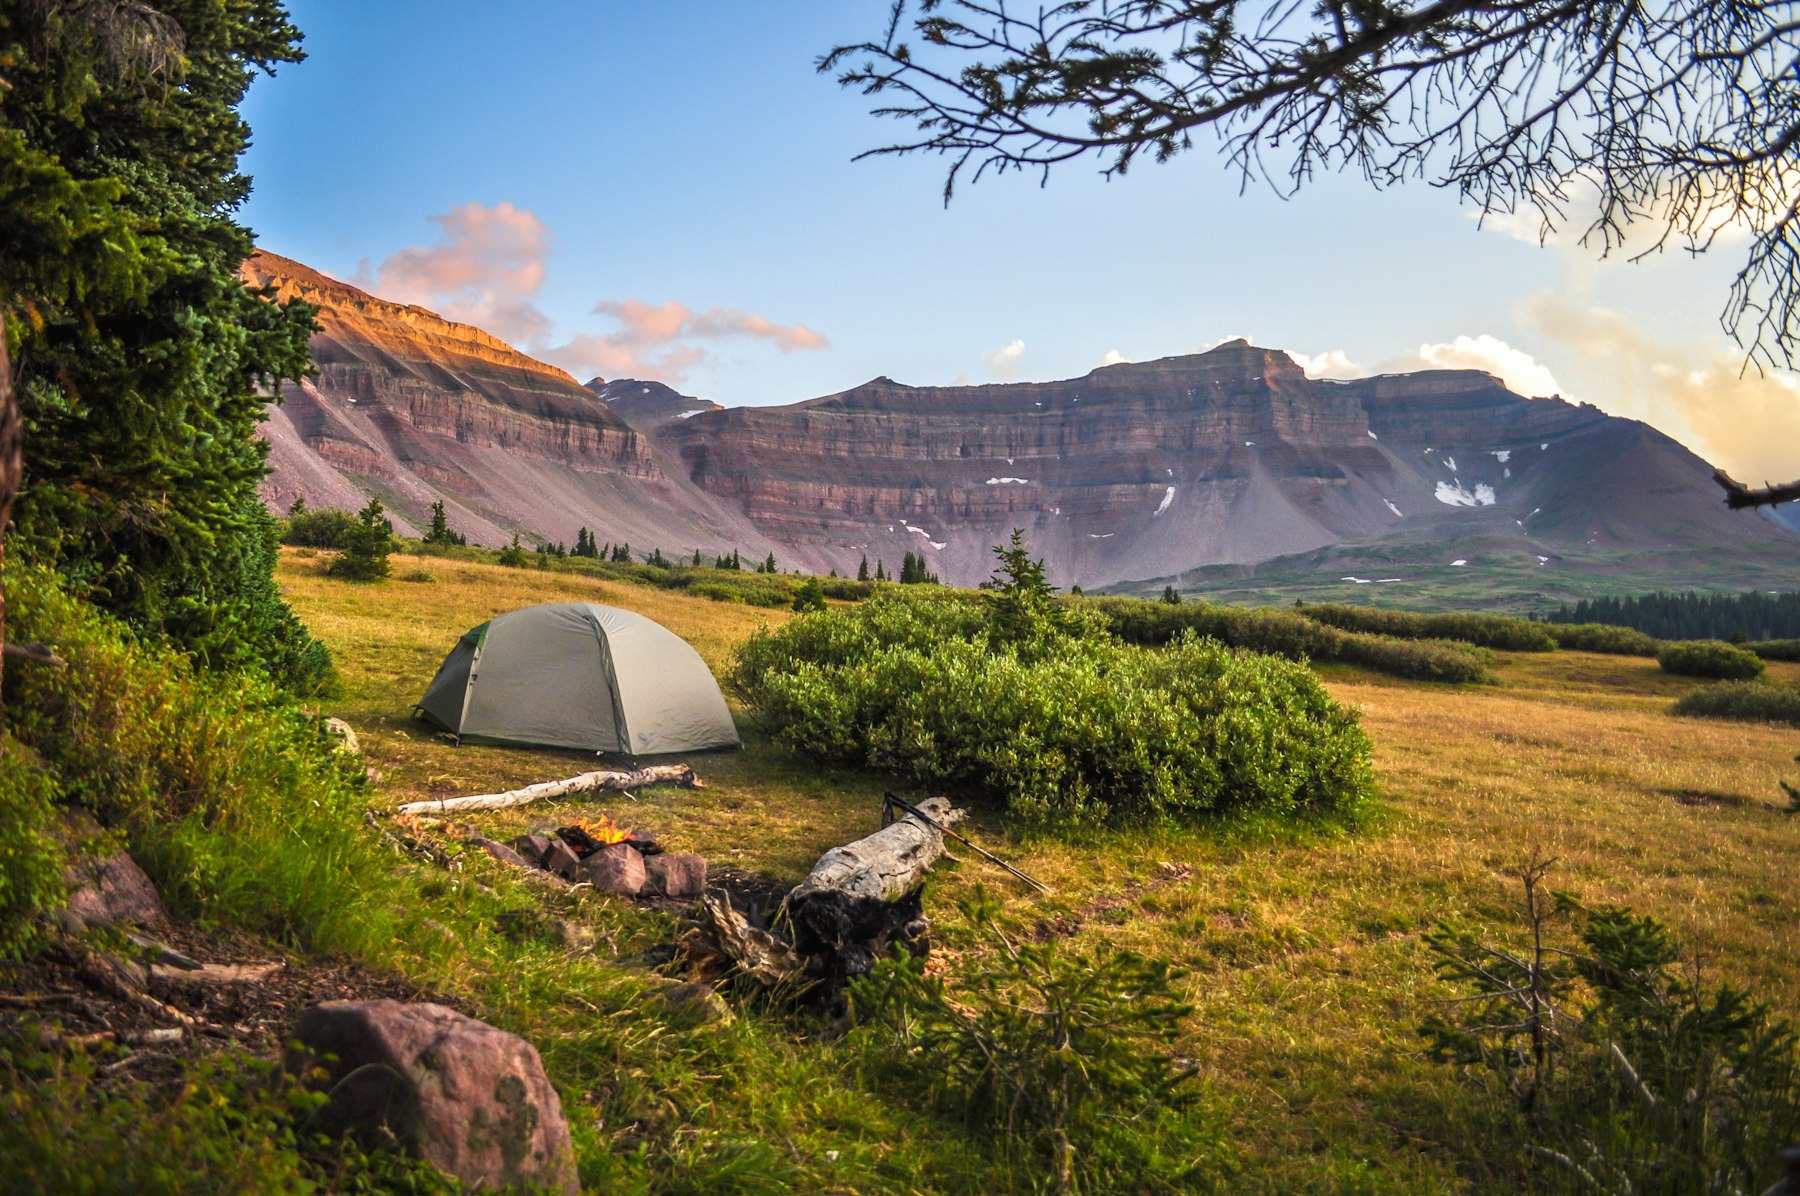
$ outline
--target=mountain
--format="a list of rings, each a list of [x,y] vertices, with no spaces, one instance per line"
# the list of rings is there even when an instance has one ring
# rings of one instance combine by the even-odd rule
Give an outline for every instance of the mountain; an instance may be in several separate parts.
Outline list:
[[[272,509],[284,509],[299,495],[313,508],[359,508],[373,492],[391,509],[397,530],[413,532],[427,523],[433,501],[444,501],[450,525],[477,543],[499,546],[519,532],[570,544],[584,525],[600,540],[676,548],[741,546],[759,556],[778,548],[662,467],[645,436],[574,378],[469,325],[450,322],[423,308],[390,303],[275,254],[260,251],[243,266],[245,281],[315,306],[321,327],[311,344],[318,376],[285,387],[265,426],[271,472],[262,492]]]
[[[1284,353],[1234,341],[1205,353],[1103,367],[1075,380],[983,386],[913,387],[882,377],[832,396],[776,407],[726,409],[652,381],[594,379],[585,386],[472,328],[381,300],[266,253],[248,262],[245,274],[320,307],[319,372],[271,416],[272,505],[304,492],[310,506],[357,506],[372,489],[414,523],[441,497],[455,526],[479,543],[503,543],[516,531],[571,543],[577,528],[672,555],[729,549],[822,573],[919,552],[945,581],[970,585],[991,573],[992,547],[1020,527],[1057,584],[1229,589],[1279,581],[1280,593],[1380,584],[1387,600],[1499,588],[1556,599],[1612,588],[1767,585],[1800,564],[1800,534],[1768,517],[1726,511],[1705,462],[1648,426],[1555,398],[1522,398],[1480,371],[1439,371],[1338,382],[1312,380]]]
[[[719,411],[724,409],[719,403],[680,394],[663,383],[632,379],[616,379],[610,382],[597,377],[585,384],[586,388],[607,404],[610,410],[635,428],[678,419],[685,419],[705,411]]]

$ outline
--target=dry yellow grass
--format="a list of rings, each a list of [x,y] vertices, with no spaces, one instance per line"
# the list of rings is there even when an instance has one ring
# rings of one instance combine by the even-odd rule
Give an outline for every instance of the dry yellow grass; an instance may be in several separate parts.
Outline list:
[[[1556,858],[1553,882],[1592,903],[1623,903],[1668,922],[1718,979],[1750,984],[1789,1015],[1800,1011],[1800,818],[1785,816],[1777,779],[1800,777],[1800,734],[1792,729],[1676,718],[1668,706],[1696,682],[1666,676],[1650,660],[1568,653],[1501,656],[1498,685],[1460,688],[1405,683],[1334,668],[1325,679],[1338,699],[1362,708],[1386,813],[1365,833],[1309,838],[1181,832],[1113,835],[1095,843],[1008,839],[992,814],[978,811],[970,832],[1055,888],[1050,896],[1028,894],[971,856],[943,872],[929,908],[941,915],[978,880],[1000,894],[1028,929],[1082,948],[1126,946],[1183,964],[1197,1009],[1190,1046],[1246,1155],[1254,1183],[1308,1191],[1345,1184],[1370,1161],[1378,1190],[1457,1190],[1453,1085],[1444,1070],[1422,1059],[1413,1029],[1442,992],[1420,936],[1441,919],[1487,926],[1496,938],[1517,933],[1518,866],[1533,853]],[[428,568],[436,581],[354,587],[318,576],[315,562],[286,554],[280,578],[298,612],[336,654],[349,688],[340,706],[386,774],[379,803],[508,787],[592,767],[580,754],[451,747],[407,716],[455,636],[486,617],[530,602],[578,599],[615,603],[651,616],[694,643],[716,671],[757,624],[785,616],[627,585],[433,559],[395,559],[395,574]],[[874,828],[883,778],[825,771],[783,756],[746,726],[746,750],[692,759],[710,787],[700,792],[648,790],[636,806],[622,801],[487,816],[494,833],[603,807],[717,863],[795,880],[823,849]],[[1771,679],[1800,683],[1800,664],[1774,664]]]

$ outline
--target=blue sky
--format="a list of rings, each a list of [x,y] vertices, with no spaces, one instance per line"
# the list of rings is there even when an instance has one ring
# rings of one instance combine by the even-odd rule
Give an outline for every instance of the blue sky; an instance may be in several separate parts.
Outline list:
[[[1313,371],[1347,374],[1443,365],[1493,369],[1526,394],[1556,391],[1654,424],[1752,480],[1791,473],[1800,431],[1800,393],[1788,378],[1738,378],[1742,357],[1717,326],[1740,240],[1698,261],[1671,252],[1632,266],[1561,242],[1540,248],[1527,221],[1499,221],[1482,230],[1453,195],[1422,183],[1377,193],[1355,177],[1325,178],[1290,201],[1234,177],[1207,143],[1164,167],[1145,163],[1109,183],[1090,162],[1068,164],[1042,188],[1034,176],[987,179],[942,205],[943,162],[929,158],[851,160],[901,132],[812,66],[834,44],[877,36],[888,0],[794,0],[780,4],[544,2],[515,6],[405,0],[291,0],[310,60],[254,84],[245,110],[256,136],[246,164],[257,185],[245,215],[265,247],[382,294],[472,321],[579,376],[651,376],[728,405],[788,402],[838,391],[881,373],[914,384],[1061,379],[1103,363],[1192,352],[1233,335],[1305,356]]]

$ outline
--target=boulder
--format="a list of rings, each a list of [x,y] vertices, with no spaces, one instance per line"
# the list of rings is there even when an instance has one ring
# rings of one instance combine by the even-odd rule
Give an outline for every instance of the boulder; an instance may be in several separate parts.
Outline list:
[[[530,864],[540,866],[544,864],[544,858],[551,848],[552,841],[549,837],[538,834],[525,834],[517,837],[510,842],[510,846]]]
[[[681,855],[663,854],[648,858],[645,862],[647,888],[664,896],[677,899],[697,899],[703,894],[706,885],[707,865],[703,857],[696,855]]]
[[[467,840],[468,844],[480,848],[496,860],[510,866],[522,868],[535,867],[510,846],[493,840],[477,836]]]
[[[76,855],[65,870],[65,880],[72,888],[67,905],[57,918],[64,930],[73,933],[87,926],[117,926],[123,924],[154,925],[167,918],[154,884],[126,852],[120,850],[102,857]]]
[[[609,844],[594,852],[581,861],[576,880],[591,883],[595,889],[605,892],[634,897],[645,887],[646,871],[643,857],[634,849],[623,843]]]
[[[569,1130],[558,1094],[547,1079],[537,1050],[523,1039],[441,1005],[379,1000],[325,1002],[303,1011],[297,1029],[298,1048],[289,1058],[290,1068],[322,1067],[329,1098],[313,1123],[329,1134],[353,1134],[373,1149],[390,1135],[408,1152],[476,1189],[508,1189],[534,1185],[555,1193],[577,1193],[579,1186]]]
[[[580,865],[580,858],[568,844],[559,839],[552,842],[541,861],[542,867],[566,880],[574,880]]]

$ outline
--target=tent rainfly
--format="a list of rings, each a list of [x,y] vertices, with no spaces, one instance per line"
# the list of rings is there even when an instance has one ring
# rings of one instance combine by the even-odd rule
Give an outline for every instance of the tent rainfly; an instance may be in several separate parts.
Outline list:
[[[446,657],[416,709],[422,718],[470,743],[539,745],[636,755],[735,747],[740,740],[714,677],[692,647],[656,622],[630,611],[589,602],[535,605],[502,615],[467,632]]]

